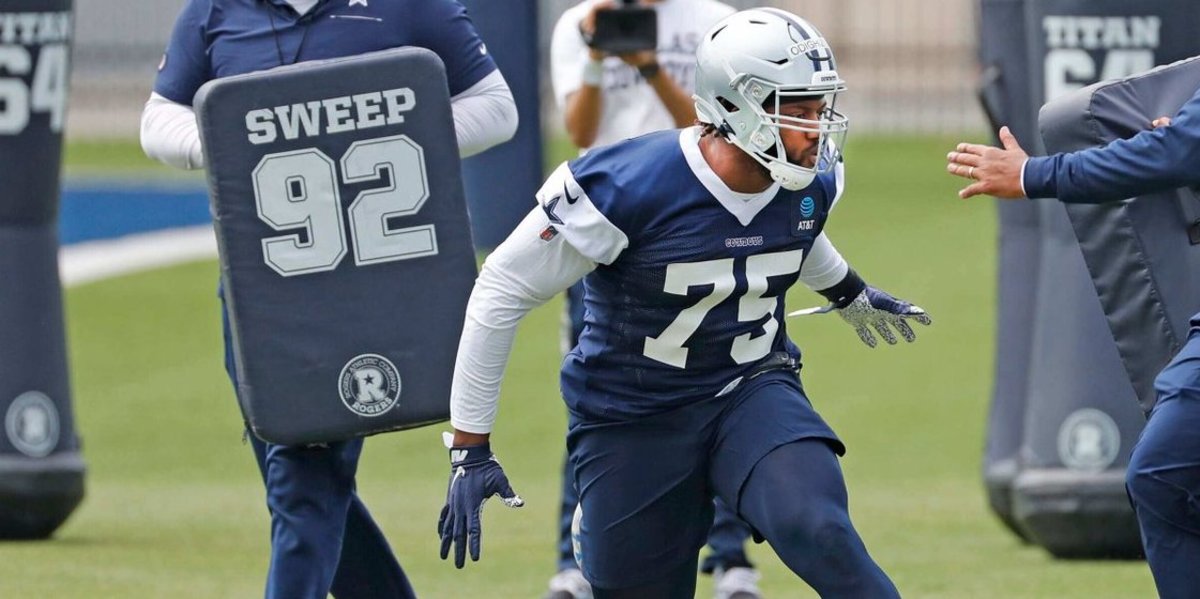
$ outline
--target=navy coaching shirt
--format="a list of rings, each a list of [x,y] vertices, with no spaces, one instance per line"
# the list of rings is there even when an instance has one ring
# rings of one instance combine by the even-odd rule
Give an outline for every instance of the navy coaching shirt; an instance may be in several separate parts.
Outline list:
[[[283,0],[189,0],[175,25],[156,80],[154,91],[170,100],[190,106],[198,88],[211,79],[243,74],[308,60],[344,57],[402,46],[424,47],[436,53],[445,64],[451,97],[463,92],[497,68],[474,28],[463,6],[455,0],[321,0],[303,17]]]

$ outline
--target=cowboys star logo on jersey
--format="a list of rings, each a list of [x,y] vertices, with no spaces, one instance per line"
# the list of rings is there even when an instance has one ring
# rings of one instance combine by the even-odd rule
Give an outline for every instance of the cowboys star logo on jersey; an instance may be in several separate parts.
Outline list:
[[[401,390],[401,383],[399,374],[393,363],[386,358],[376,354],[363,354],[354,358],[345,365],[339,377],[339,390],[342,401],[348,409],[363,416],[373,417],[383,414],[397,404]]]

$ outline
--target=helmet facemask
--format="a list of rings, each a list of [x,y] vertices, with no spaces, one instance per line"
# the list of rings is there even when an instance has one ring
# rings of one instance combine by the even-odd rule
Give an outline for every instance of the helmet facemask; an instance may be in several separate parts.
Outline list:
[[[765,97],[765,103],[751,105],[759,125],[757,130],[747,136],[731,135],[731,141],[745,151],[768,171],[773,179],[789,190],[797,190],[808,186],[817,175],[832,170],[839,160],[848,128],[848,119],[835,109],[839,89],[815,94],[812,88],[795,89],[782,87],[776,84],[754,78],[747,78],[742,91],[749,98]],[[789,158],[782,134],[784,130],[817,136],[814,161],[811,166],[794,162]],[[792,101],[823,99],[825,103],[815,120],[782,114],[782,108]]]

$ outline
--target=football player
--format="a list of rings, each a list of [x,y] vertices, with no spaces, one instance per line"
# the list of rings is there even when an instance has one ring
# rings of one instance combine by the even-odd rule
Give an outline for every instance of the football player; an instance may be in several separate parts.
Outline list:
[[[619,4],[611,0],[585,0],[565,11],[556,23],[550,44],[550,72],[556,102],[563,113],[565,131],[581,152],[658,130],[689,126],[697,119],[693,102],[695,50],[704,33],[719,21],[737,10],[718,0],[638,0],[632,4],[655,10],[658,45],[654,50],[614,55],[593,47],[599,18]],[[759,575],[744,549],[752,531],[718,500],[708,539],[709,551],[701,563],[701,571],[713,575],[714,599],[762,599],[757,587]],[[578,502],[570,461],[564,456],[556,572],[543,599],[589,599],[592,593],[576,562],[571,539],[571,525]],[[583,283],[572,285],[565,295],[565,310],[561,341],[564,355],[576,345],[584,326]]]
[[[511,138],[517,127],[517,113],[512,94],[459,2],[450,0],[188,0],[176,22],[151,95],[142,115],[141,142],[147,155],[175,167],[192,169],[204,167],[204,158],[192,102],[195,93],[206,81],[305,61],[350,56],[402,46],[418,46],[434,51],[446,65],[454,124],[460,155],[470,155]],[[295,599],[355,598],[414,597],[413,589],[384,536],[356,492],[355,475],[364,440],[358,439],[315,446],[289,446],[267,443],[247,433],[262,473],[271,520],[271,556],[265,592],[267,598]],[[225,331],[226,368],[237,389],[227,321]]]
[[[800,352],[785,334],[783,296],[798,279],[822,294],[868,345],[915,338],[909,320],[929,324],[925,311],[866,284],[847,264],[822,230],[843,189],[842,141],[848,121],[834,106],[844,87],[828,43],[810,23],[779,9],[752,9],[728,16],[706,33],[697,51],[696,98],[699,126],[655,133],[592,151],[557,168],[537,194],[538,205],[486,262],[472,292],[459,349],[451,401],[452,422],[451,477],[439,527],[443,558],[454,548],[456,563],[479,558],[480,505],[494,494],[512,506],[520,504],[489,443],[503,371],[520,318],[582,277],[585,284],[586,323],[578,344],[564,361],[560,385],[569,409],[568,450],[581,500],[580,547],[582,568],[598,599],[693,597],[698,556],[712,518],[714,496],[720,498],[767,540],[787,566],[825,597],[897,597],[896,588],[870,556],[848,517],[846,489],[838,461],[844,445],[811,406],[798,376]]]

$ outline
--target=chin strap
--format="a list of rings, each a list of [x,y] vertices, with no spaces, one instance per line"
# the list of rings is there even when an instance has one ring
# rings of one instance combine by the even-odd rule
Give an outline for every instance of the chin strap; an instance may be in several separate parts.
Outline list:
[[[815,176],[815,172],[798,173],[787,165],[779,162],[773,162],[765,164],[772,179],[778,182],[784,188],[791,191],[796,191],[804,188],[811,184]]]
[[[727,121],[721,120],[720,124],[716,126],[716,133],[736,146],[751,157],[768,171],[770,177],[787,190],[796,191],[804,188],[811,184],[816,175],[815,171],[809,170],[797,171],[794,165],[784,162],[766,160],[757,153],[748,148],[740,141]],[[703,107],[701,101],[697,101],[697,108]]]

